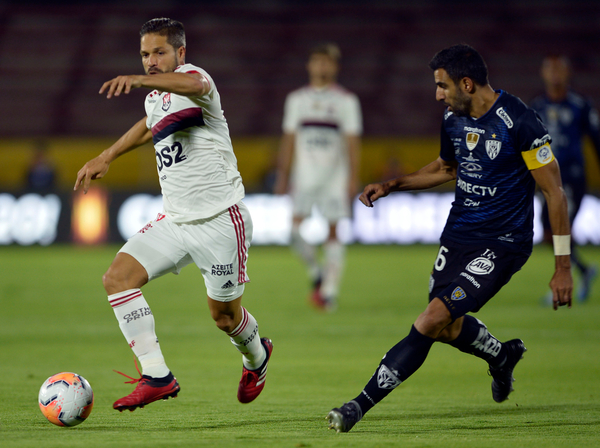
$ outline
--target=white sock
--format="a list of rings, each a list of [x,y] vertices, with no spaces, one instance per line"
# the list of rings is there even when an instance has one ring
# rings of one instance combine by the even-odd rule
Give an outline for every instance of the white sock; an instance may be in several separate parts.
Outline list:
[[[291,240],[291,246],[296,251],[307,266],[309,275],[313,281],[317,279],[320,273],[320,268],[316,254],[316,247],[307,243],[300,233],[300,225],[295,223],[292,225]]]
[[[325,260],[325,264],[323,284],[321,290],[323,297],[334,300],[338,296],[344,265],[346,248],[344,244],[337,240],[329,240],[324,244]]]
[[[229,335],[232,343],[243,356],[243,363],[246,368],[250,370],[257,370],[262,364],[266,357],[266,351],[260,341],[260,337],[258,331],[258,325],[254,317],[242,306],[242,319],[240,323]]]
[[[151,377],[160,378],[167,376],[170,371],[165,362],[155,332],[155,323],[153,315],[140,289],[132,289],[107,296],[109,303],[112,307],[122,332],[130,346],[142,365],[142,373]]]

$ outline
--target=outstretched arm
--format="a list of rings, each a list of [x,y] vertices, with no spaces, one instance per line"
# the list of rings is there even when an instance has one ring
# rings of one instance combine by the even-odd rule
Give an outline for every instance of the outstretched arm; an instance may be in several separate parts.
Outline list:
[[[456,179],[457,165],[455,161],[449,162],[439,158],[415,172],[386,182],[367,185],[359,198],[363,204],[371,208],[377,199],[387,196],[390,192],[399,191],[419,190],[431,188]]]
[[[530,171],[544,195],[548,206],[549,218],[554,240],[555,262],[555,271],[550,283],[553,294],[553,305],[555,310],[560,306],[567,305],[571,308],[573,284],[571,272],[570,255],[570,227],[568,215],[567,200],[562,185],[558,162],[554,161],[540,168]]]
[[[210,83],[206,77],[200,73],[178,73],[173,72],[148,75],[122,75],[106,82],[102,86],[99,92],[101,94],[107,91],[107,98],[118,96],[122,93],[129,94],[132,88],[146,88],[163,92],[169,92],[185,96],[200,96],[204,95],[210,91]]]
[[[148,142],[152,137],[152,133],[146,126],[146,116],[138,122],[117,141],[110,147],[103,151],[100,155],[89,161],[79,170],[74,187],[76,191],[82,185],[84,193],[87,193],[91,180],[100,179],[107,173],[111,162],[121,155]]]

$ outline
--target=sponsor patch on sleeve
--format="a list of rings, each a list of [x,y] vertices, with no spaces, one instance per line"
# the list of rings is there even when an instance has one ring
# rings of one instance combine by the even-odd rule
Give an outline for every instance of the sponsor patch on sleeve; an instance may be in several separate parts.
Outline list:
[[[553,161],[555,159],[549,143],[545,143],[545,144],[537,148],[522,152],[522,156],[529,170],[534,170],[546,165]]]

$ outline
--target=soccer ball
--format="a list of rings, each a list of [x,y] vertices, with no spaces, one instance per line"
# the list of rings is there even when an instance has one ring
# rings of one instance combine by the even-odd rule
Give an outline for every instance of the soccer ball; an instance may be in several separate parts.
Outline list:
[[[83,422],[90,414],[93,406],[94,398],[92,389],[87,380],[78,374],[67,372],[63,372],[54,375],[47,379],[40,388],[38,400],[42,414],[52,423],[59,426],[75,426]]]

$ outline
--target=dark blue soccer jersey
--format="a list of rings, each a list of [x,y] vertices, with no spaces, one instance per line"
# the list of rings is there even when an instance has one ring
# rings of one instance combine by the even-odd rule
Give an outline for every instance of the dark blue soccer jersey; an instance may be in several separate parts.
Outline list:
[[[584,159],[582,149],[582,140],[585,135],[590,135],[600,161],[600,122],[598,113],[589,100],[573,92],[569,92],[564,100],[559,102],[554,102],[544,95],[537,97],[531,102],[531,106],[541,117],[553,141],[552,150],[561,168],[561,176],[565,184],[585,185],[585,176]]]
[[[541,162],[540,166],[552,160],[549,145],[551,138],[536,112],[526,106],[519,98],[498,89],[500,96],[489,111],[477,119],[468,116],[459,117],[446,110],[441,131],[441,159],[458,162],[455,198],[442,237],[461,244],[470,245],[479,243],[508,247],[518,251],[531,251],[533,234],[533,201],[535,182],[523,158],[525,153]]]

